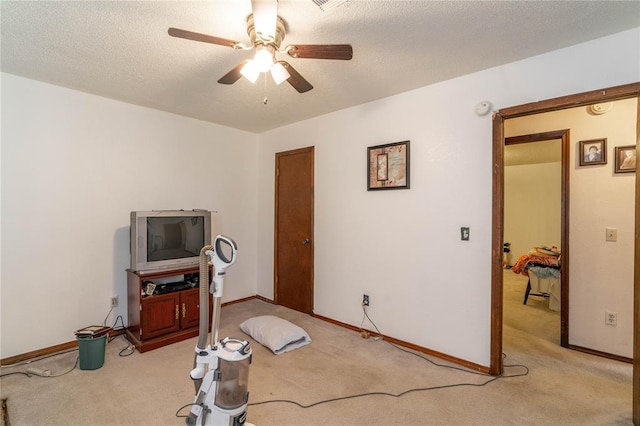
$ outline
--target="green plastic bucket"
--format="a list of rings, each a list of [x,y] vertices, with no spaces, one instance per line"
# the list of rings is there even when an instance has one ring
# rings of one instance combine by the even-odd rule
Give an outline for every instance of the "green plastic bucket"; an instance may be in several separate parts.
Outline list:
[[[95,370],[101,368],[104,363],[106,348],[106,344],[107,334],[103,334],[102,336],[94,338],[88,337],[77,337],[77,341],[79,350],[79,366],[81,370]]]

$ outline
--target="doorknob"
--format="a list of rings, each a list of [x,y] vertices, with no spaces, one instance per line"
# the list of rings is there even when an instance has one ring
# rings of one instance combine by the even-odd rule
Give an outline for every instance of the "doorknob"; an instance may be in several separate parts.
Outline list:
[[[310,245],[310,240],[308,239],[304,239],[302,242],[303,245],[306,246]]]

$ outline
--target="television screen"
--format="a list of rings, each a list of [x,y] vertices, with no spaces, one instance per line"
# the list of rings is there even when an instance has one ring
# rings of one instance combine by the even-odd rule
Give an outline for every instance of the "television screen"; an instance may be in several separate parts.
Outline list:
[[[198,256],[201,248],[205,245],[204,240],[204,217],[147,217],[147,261],[154,261],[183,258]]]
[[[200,252],[203,247],[211,244],[211,212],[206,210],[159,210],[155,211],[131,211],[130,245],[131,261],[131,271],[151,271],[198,267]]]

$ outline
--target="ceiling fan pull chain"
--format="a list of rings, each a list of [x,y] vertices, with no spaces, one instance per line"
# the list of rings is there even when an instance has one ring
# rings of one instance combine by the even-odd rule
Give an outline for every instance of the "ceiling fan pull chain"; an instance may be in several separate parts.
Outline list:
[[[267,105],[268,101],[267,92],[267,73],[263,73],[264,75],[264,90],[265,96],[263,100],[263,104],[266,105]]]

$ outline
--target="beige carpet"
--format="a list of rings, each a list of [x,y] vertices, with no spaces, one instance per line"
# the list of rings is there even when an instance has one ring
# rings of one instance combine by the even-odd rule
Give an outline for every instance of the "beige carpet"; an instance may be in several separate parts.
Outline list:
[[[560,311],[549,310],[549,299],[543,297],[530,295],[525,306],[523,301],[528,279],[526,276],[514,273],[509,270],[505,270],[503,275],[504,279],[503,293],[504,301],[503,323],[506,330],[511,328],[515,330],[521,331],[544,340],[548,342],[560,345]],[[505,333],[505,338],[507,344],[509,340],[509,335]]]
[[[547,314],[556,319],[557,313],[544,312],[544,302],[531,301],[522,306],[523,287],[509,279],[505,286],[505,340],[506,365],[523,364],[529,368],[529,375],[495,380],[479,387],[493,378],[436,366],[415,356],[399,350],[386,342],[360,338],[359,334],[288,309],[255,300],[223,308],[221,336],[245,337],[237,325],[254,315],[274,314],[303,327],[314,341],[308,346],[277,356],[258,344],[253,344],[253,362],[250,373],[250,404],[273,400],[291,400],[303,405],[311,405],[325,400],[366,393],[400,393],[414,388],[433,389],[410,392],[399,398],[382,395],[374,395],[339,400],[306,408],[283,402],[249,406],[248,420],[258,426],[277,425],[631,425],[632,365],[564,349],[557,344],[559,329],[541,331],[540,317]],[[179,408],[193,401],[194,388],[188,374],[192,367],[195,338],[142,354],[136,352],[129,356],[118,355],[129,344],[122,336],[108,343],[104,367],[93,371],[72,369],[77,358],[77,351],[34,362],[32,366],[50,369],[53,375],[68,373],[58,377],[44,378],[5,374],[28,369],[26,365],[2,369],[1,395],[8,398],[10,420],[12,425],[184,425],[184,419],[175,417]],[[525,372],[523,367],[508,367],[505,374],[516,375]],[[371,317],[380,326],[382,319]]]

